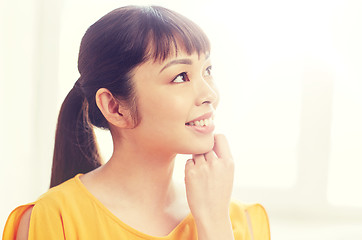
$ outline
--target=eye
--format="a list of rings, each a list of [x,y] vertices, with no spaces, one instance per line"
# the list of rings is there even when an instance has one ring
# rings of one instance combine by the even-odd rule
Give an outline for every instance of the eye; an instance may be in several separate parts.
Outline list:
[[[174,83],[180,83],[189,81],[189,79],[186,72],[183,72],[181,73],[175,77],[172,81]]]
[[[210,67],[207,67],[205,71],[204,76],[211,76],[212,74],[212,66],[208,66]]]

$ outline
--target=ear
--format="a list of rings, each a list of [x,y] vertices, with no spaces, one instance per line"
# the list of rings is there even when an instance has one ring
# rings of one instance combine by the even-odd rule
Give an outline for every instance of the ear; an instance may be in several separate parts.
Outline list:
[[[115,98],[109,90],[105,88],[100,88],[97,92],[95,97],[96,99],[96,103],[98,107],[108,122],[115,126],[122,128],[129,128],[131,127],[133,123],[131,115],[129,109],[124,106],[127,104],[121,104],[121,102]]]

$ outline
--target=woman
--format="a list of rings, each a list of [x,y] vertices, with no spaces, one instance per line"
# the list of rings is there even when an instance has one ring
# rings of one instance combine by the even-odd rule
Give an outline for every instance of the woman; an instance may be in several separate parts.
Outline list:
[[[209,239],[269,239],[269,226],[264,209],[259,205],[245,205],[230,201],[233,182],[233,162],[225,136],[213,134],[214,126],[213,119],[218,100],[218,95],[211,73],[210,47],[208,39],[199,27],[181,15],[161,7],[143,7],[129,6],[114,10],[103,17],[88,29],[81,43],[78,65],[80,77],[65,99],[60,111],[57,128],[50,190],[33,203],[18,207],[10,215],[4,231],[4,239]],[[113,139],[114,151],[108,162],[103,165],[94,136],[93,126],[110,130]],[[175,156],[180,153],[194,156],[185,164],[185,177],[186,195],[173,184],[172,177]]]

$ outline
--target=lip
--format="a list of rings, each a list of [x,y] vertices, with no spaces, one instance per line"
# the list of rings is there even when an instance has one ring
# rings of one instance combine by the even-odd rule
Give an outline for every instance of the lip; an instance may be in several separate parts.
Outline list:
[[[215,128],[215,126],[213,123],[207,126],[192,126],[186,125],[187,128],[202,134],[209,134],[213,132]]]
[[[203,119],[208,119],[214,115],[213,112],[209,112],[199,117],[187,122],[188,123],[196,121],[205,120]]]
[[[203,126],[189,125],[185,124],[188,129],[195,131],[202,134],[209,134],[213,132],[215,128],[214,121],[210,122],[208,126]],[[211,111],[196,118],[186,123],[188,123],[198,121],[211,118],[212,116],[213,118],[214,113],[215,112]]]

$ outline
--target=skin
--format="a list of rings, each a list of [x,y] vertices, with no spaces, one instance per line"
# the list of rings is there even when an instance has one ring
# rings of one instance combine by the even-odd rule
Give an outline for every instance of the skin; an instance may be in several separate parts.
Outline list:
[[[31,207],[27,210],[26,210],[22,216],[21,221],[20,221],[16,237],[16,240],[24,240],[28,239],[29,228],[31,215],[32,209],[34,207]]]
[[[177,56],[171,56],[163,62],[150,60],[142,64],[133,71],[133,78],[137,99],[137,109],[140,119],[139,124],[134,126],[129,109],[127,105],[115,99],[107,89],[99,89],[96,95],[96,101],[99,108],[110,124],[114,147],[113,155],[108,162],[101,167],[81,177],[81,180],[88,190],[97,198],[116,216],[130,226],[149,235],[160,236],[167,236],[191,211],[196,223],[199,240],[208,239],[233,239],[233,235],[229,215],[229,204],[232,190],[234,166],[226,138],[222,135],[214,135],[213,132],[201,133],[184,124],[206,113],[214,112],[218,101],[218,94],[210,70],[211,63],[208,55],[187,54],[181,51]],[[176,187],[172,180],[175,156],[179,153],[192,154],[193,158],[187,161],[185,165],[185,177],[186,195]]]

